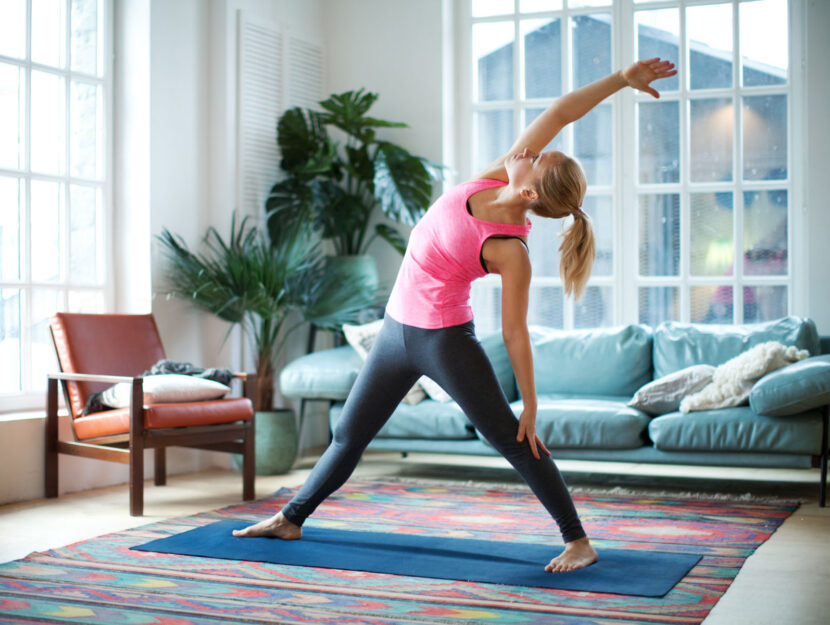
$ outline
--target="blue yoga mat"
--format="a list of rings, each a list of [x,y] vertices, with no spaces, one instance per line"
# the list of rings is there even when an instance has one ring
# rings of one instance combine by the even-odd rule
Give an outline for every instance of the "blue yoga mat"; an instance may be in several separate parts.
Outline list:
[[[700,559],[699,555],[646,551],[599,549],[599,561],[588,567],[567,573],[546,573],[543,568],[560,549],[550,545],[437,537],[402,534],[353,531],[304,526],[302,540],[287,541],[271,538],[239,538],[232,536],[231,531],[249,525],[243,521],[221,521],[133,547],[137,550],[245,561],[269,562],[290,565],[364,571],[411,576],[653,597],[662,597],[674,587]]]

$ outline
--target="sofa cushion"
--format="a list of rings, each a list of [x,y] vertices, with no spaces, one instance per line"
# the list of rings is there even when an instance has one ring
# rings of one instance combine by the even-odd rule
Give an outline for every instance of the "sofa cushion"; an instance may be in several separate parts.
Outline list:
[[[773,372],[763,377],[753,386],[749,396],[750,405],[757,414],[768,416],[780,416],[796,414],[815,408],[830,404],[830,355],[825,354],[806,359]]]
[[[549,449],[575,448],[580,449],[631,449],[643,446],[649,417],[640,411],[625,405],[629,397],[599,395],[589,396],[573,394],[546,394],[538,396],[536,429],[539,437]],[[511,408],[517,417],[521,415],[523,405],[521,401],[511,402]],[[488,443],[479,432],[479,438]]]
[[[345,400],[363,364],[361,357],[350,345],[340,347],[314,352],[296,359],[285,366],[282,370],[279,377],[281,393],[286,397],[299,397],[315,399]]]
[[[497,378],[508,401],[511,402],[518,399],[518,394],[512,366],[503,339],[501,332],[496,332],[479,338],[481,345],[492,365]]]
[[[652,351],[651,330],[644,325],[628,325],[615,328],[601,328],[589,330],[564,331],[536,326],[531,327],[531,339],[537,390],[537,394],[568,393],[626,396],[630,398],[640,387],[651,380],[651,355]]]
[[[817,412],[809,412],[789,417],[769,417],[757,415],[748,405],[729,408],[688,413],[675,412],[653,419],[648,426],[649,436],[659,451],[754,452],[765,453],[776,452],[785,453],[820,454],[820,443],[822,424],[821,415]]]
[[[416,405],[401,403],[378,433],[376,438],[450,439],[472,439],[476,437],[472,425],[464,413],[455,402],[443,403],[430,399],[426,399]],[[342,413],[343,404],[334,404],[330,411],[330,423],[333,430]]]
[[[718,366],[754,346],[769,341],[777,341],[788,346],[793,345],[800,349],[807,349],[812,355],[819,352],[819,340],[815,323],[809,319],[791,316],[765,323],[738,325],[717,325],[670,322],[661,323],[654,331],[654,377],[659,378],[693,365],[704,364]]]

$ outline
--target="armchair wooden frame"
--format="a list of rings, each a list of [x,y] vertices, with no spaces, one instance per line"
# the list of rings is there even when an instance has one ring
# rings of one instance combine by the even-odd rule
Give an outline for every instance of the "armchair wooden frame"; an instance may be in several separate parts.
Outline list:
[[[129,464],[130,515],[143,516],[144,449],[154,448],[154,484],[160,486],[166,484],[166,447],[175,446],[243,454],[243,500],[252,500],[255,496],[255,419],[224,424],[171,428],[147,429],[144,424],[143,377],[134,377],[60,372],[49,374],[47,382],[47,413],[45,433],[45,494],[47,498],[58,496],[58,454],[64,454]],[[128,382],[132,385],[129,412],[129,433],[88,439],[69,441],[60,440],[58,433],[58,383],[62,383],[67,406],[71,406],[66,385],[68,381],[114,383]],[[235,372],[234,377],[243,380],[244,395],[253,402],[255,397],[256,375]]]

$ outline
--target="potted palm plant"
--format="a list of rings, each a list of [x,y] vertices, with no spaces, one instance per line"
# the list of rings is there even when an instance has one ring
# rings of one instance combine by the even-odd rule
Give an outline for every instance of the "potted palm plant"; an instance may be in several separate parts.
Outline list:
[[[364,268],[368,279],[377,281],[377,269],[373,258],[366,255],[367,248],[375,238],[382,238],[403,254],[407,244],[396,228],[386,223],[380,223],[371,228],[370,220],[377,208],[394,221],[413,226],[430,204],[434,181],[439,177],[441,168],[395,144],[378,138],[377,129],[404,128],[406,124],[371,117],[368,112],[378,98],[377,94],[361,89],[333,95],[319,104],[321,110],[294,108],[287,110],[278,121],[278,142],[282,153],[281,168],[285,177],[273,187],[265,207],[271,212],[268,224],[270,230],[280,227],[280,210],[304,211],[309,210],[322,237],[332,242],[339,266],[356,265]],[[337,133],[346,139],[336,143],[329,131]]]
[[[289,432],[276,435],[265,431],[277,417],[262,418],[263,413],[274,409],[275,365],[288,337],[307,321],[328,327],[356,321],[359,312],[374,303],[374,290],[355,277],[347,275],[335,264],[327,263],[315,238],[311,221],[302,215],[270,223],[270,236],[244,218],[240,223],[233,219],[230,236],[226,241],[213,226],[206,233],[203,252],[192,252],[181,238],[165,229],[158,237],[167,263],[165,269],[166,291],[169,295],[179,297],[243,330],[253,346],[257,377],[256,409],[257,472],[261,474],[282,473],[293,464],[297,442],[294,414],[282,419],[281,429],[289,428]],[[275,451],[273,445],[283,446]]]

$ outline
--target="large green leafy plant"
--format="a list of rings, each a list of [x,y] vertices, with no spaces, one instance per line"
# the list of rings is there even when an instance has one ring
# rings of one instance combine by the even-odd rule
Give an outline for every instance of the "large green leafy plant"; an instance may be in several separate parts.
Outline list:
[[[209,228],[203,242],[204,251],[192,253],[182,238],[165,230],[158,236],[166,262],[165,273],[167,293],[187,300],[197,307],[242,328],[255,349],[257,381],[257,410],[271,410],[274,406],[273,393],[276,361],[291,333],[307,321],[329,328],[356,321],[360,312],[375,303],[373,290],[354,277],[343,273],[335,264],[325,262],[309,220],[300,218],[271,223],[270,236],[244,219],[238,225],[234,217],[229,240],[224,240],[214,227]]]
[[[334,95],[319,103],[322,110],[291,108],[278,121],[278,142],[282,153],[281,168],[286,176],[272,188],[266,206],[269,211],[269,229],[278,228],[286,213],[297,215],[309,210],[322,237],[333,242],[336,255],[363,254],[376,237],[383,238],[403,254],[406,243],[397,229],[387,224],[378,224],[370,230],[370,219],[377,206],[392,220],[413,226],[430,204],[434,182],[440,174],[439,167],[395,144],[378,138],[377,129],[404,128],[406,124],[378,119],[367,114],[379,95],[361,90]],[[346,138],[339,142],[332,138],[330,130]]]

